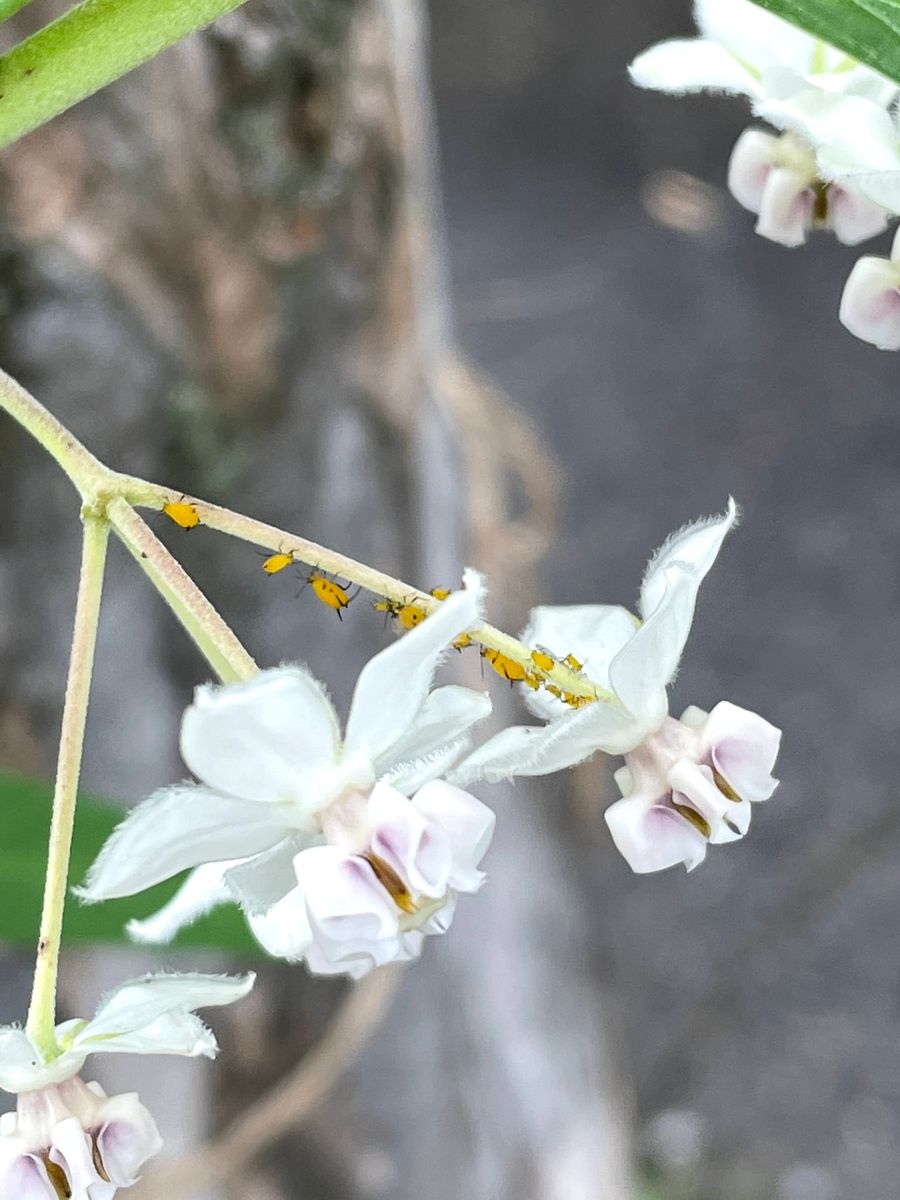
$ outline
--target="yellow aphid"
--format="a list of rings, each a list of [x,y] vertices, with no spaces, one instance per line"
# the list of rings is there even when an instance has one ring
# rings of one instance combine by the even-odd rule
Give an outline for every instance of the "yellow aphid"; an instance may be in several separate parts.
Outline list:
[[[538,675],[526,672],[523,678],[524,684],[533,690],[537,690],[541,687],[542,681]]]
[[[380,612],[384,612],[392,616],[396,616],[399,605],[394,601],[386,598],[373,602],[373,609]]]
[[[583,696],[568,692],[563,692],[560,698],[569,706],[578,709],[594,701],[593,698],[588,696]]]
[[[412,602],[408,602],[397,607],[393,614],[402,628],[408,630],[413,628],[425,620],[428,615],[427,611],[419,604]]]
[[[200,515],[195,505],[182,499],[178,501],[170,501],[163,505],[162,512],[181,528],[188,530],[193,528],[200,524]]]
[[[451,595],[451,590],[443,587],[437,587],[430,590],[430,595],[436,599],[443,601]]]
[[[576,658],[574,654],[570,653],[564,657],[562,661],[574,671],[578,672],[582,670],[584,664]]]
[[[484,659],[486,659],[497,673],[509,681],[523,681],[526,676],[526,671],[523,665],[510,657],[503,654],[497,649],[485,648],[481,652]]]
[[[459,651],[472,644],[472,637],[467,633],[462,633],[452,642],[452,646]]]
[[[283,570],[294,562],[293,554],[288,552],[276,552],[267,557],[262,564],[262,568],[267,574],[272,575]]]
[[[563,699],[563,693],[561,688],[554,684],[549,683],[545,685],[547,691],[549,692],[558,699]]]
[[[556,664],[553,656],[546,651],[539,648],[531,651],[531,658],[536,667],[541,671],[546,672],[550,672]]]
[[[348,607],[353,598],[345,587],[321,573],[315,571],[306,576],[306,583],[311,586],[316,597],[319,601],[336,612],[337,617],[342,620],[342,610]]]

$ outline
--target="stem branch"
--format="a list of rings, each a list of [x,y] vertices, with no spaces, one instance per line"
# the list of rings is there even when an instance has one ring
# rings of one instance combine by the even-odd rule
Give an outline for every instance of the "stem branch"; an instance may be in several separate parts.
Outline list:
[[[72,645],[60,738],[41,925],[33,988],[26,1029],[33,1042],[47,1058],[58,1052],[55,1030],[55,1005],[60,944],[85,727],[89,698],[109,530],[106,520],[88,514],[84,520],[83,550]]]
[[[207,598],[129,504],[120,497],[114,497],[106,506],[108,517],[118,535],[158,590],[222,682],[233,682],[250,677],[258,671],[257,665]]]

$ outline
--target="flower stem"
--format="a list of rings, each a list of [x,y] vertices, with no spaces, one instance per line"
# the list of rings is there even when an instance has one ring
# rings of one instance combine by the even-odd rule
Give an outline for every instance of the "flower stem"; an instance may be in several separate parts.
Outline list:
[[[73,636],[60,738],[49,845],[47,871],[33,988],[26,1029],[33,1042],[45,1057],[53,1057],[59,1050],[55,1035],[55,1006],[60,945],[79,777],[99,615],[109,527],[104,519],[88,514],[84,519],[83,548]]]
[[[223,682],[233,682],[250,677],[258,671],[257,665],[207,598],[153,533],[145,522],[123,498],[115,497],[106,504],[106,511],[115,531],[165,600],[215,672]]]
[[[295,561],[347,580],[376,595],[402,605],[413,603],[429,614],[441,604],[438,599],[395,578],[335,551],[289,532],[221,507],[190,497],[189,501],[196,509],[202,525],[274,552],[290,553]],[[490,625],[483,625],[469,632],[471,639],[486,648],[498,651],[530,672],[534,670],[531,647]],[[568,694],[619,703],[613,693],[558,661],[545,675]],[[131,504],[159,509],[167,502],[180,498],[180,494],[143,480],[119,476],[116,485]],[[569,648],[558,648],[564,654]]]
[[[4,146],[77,103],[217,17],[239,6],[244,0],[85,0],[0,57],[0,146]]]

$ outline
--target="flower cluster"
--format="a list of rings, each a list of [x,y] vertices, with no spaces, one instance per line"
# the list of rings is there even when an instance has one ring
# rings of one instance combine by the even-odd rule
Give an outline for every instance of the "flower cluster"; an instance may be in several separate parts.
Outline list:
[[[85,1083],[79,1076],[88,1056],[97,1053],[153,1053],[213,1057],[218,1050],[214,1036],[193,1012],[196,1008],[229,1004],[245,996],[253,985],[254,976],[235,978],[200,975],[152,975],[122,985],[102,1002],[92,1020],[70,1020],[56,1027],[57,1055],[46,1057],[21,1028],[0,1028],[0,1088],[17,1096],[17,1110],[0,1118],[0,1196],[14,1200],[111,1200],[117,1189],[135,1184],[144,1163],[161,1149],[162,1142],[152,1117],[133,1093],[108,1097],[97,1083]]]
[[[764,237],[792,248],[803,244],[813,229],[831,230],[840,241],[852,246],[881,233],[900,211],[900,137],[896,114],[899,86],[844,53],[745,0],[696,0],[695,12],[700,38],[667,40],[643,52],[630,66],[631,77],[638,86],[675,93],[709,90],[741,95],[750,101],[754,114],[776,128],[777,134],[751,127],[739,136],[728,166],[728,186],[739,203],[757,215],[756,231]],[[858,337],[884,349],[900,349],[900,294],[897,290],[895,263],[866,257],[851,272],[840,305],[840,320]]]

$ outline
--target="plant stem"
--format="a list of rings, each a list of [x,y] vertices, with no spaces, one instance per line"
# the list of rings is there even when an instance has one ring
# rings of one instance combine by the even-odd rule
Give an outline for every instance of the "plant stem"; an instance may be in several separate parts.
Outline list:
[[[441,603],[436,598],[393,577],[328,548],[289,532],[201,500],[187,497],[196,509],[202,524],[218,531],[272,551],[290,553],[297,562],[345,579],[378,596],[402,605],[413,603],[429,614]],[[531,672],[535,669],[531,656],[532,648],[494,627],[485,625],[468,632],[471,639],[486,648],[496,650]],[[545,676],[568,694],[619,703],[614,694],[560,661]],[[180,498],[180,493],[134,478],[118,476],[116,486],[131,504],[159,509],[167,502]],[[570,648],[558,647],[563,655]]]
[[[117,497],[107,502],[106,511],[115,531],[158,590],[222,682],[234,682],[257,674],[257,665],[207,598],[153,533],[145,522],[123,498]]]
[[[51,413],[10,376],[0,369],[0,408],[9,413],[56,461],[85,498],[97,491],[115,475],[97,460]]]
[[[59,1050],[55,1035],[55,1006],[60,945],[78,786],[98,624],[109,528],[106,520],[88,514],[84,520],[83,549],[72,645],[61,730],[49,844],[48,861],[34,982],[26,1029],[33,1042],[45,1057],[53,1057]]]
[[[216,18],[240,5],[244,0],[85,0],[0,57],[0,146],[7,145]]]

